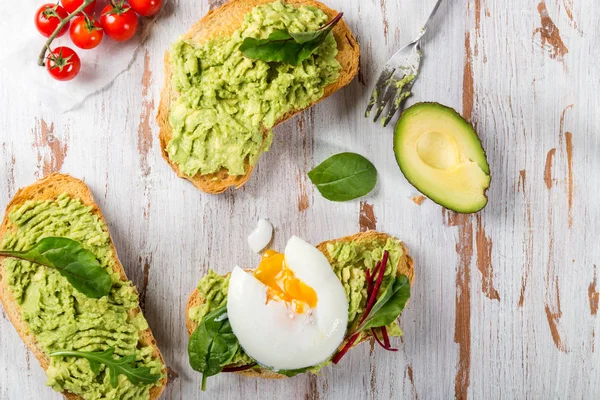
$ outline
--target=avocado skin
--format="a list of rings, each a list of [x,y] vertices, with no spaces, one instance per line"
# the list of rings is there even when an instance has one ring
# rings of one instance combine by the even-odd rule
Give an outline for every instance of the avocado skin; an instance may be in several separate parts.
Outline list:
[[[488,191],[491,183],[492,177],[487,160],[487,156],[480,139],[474,127],[459,114],[455,109],[436,102],[419,102],[404,110],[401,115],[395,127],[393,148],[398,166],[405,177],[418,191],[437,204],[445,208],[460,214],[470,214],[475,213],[481,210],[487,205],[488,201],[487,191]],[[402,150],[400,146],[402,135],[406,133],[401,130],[404,118],[414,112],[424,109],[437,109],[437,112],[447,113],[463,124],[466,129],[466,133],[471,136],[471,139],[476,140],[477,145],[482,157],[481,162],[477,162],[480,168],[487,176],[489,180],[482,193],[484,200],[476,203],[463,205],[449,204],[444,198],[444,193],[436,193],[436,188],[428,190],[420,184],[417,180],[412,178],[409,170],[413,166],[407,165],[402,160]]]

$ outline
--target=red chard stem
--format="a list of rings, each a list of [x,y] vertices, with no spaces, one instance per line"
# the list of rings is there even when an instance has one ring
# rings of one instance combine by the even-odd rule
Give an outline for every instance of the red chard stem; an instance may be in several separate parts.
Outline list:
[[[376,302],[377,295],[381,286],[383,279],[388,259],[389,254],[387,250],[384,252],[382,260],[376,269],[378,269],[378,276],[372,291],[371,296],[369,296],[367,304],[364,312],[359,324],[360,327],[369,314]]]
[[[325,29],[330,26],[333,25],[337,24],[338,21],[342,18],[343,14],[344,13],[338,13],[333,19],[326,24],[319,28],[318,30],[322,30]]]
[[[254,363],[252,364],[251,364],[235,367],[226,367],[222,369],[222,372],[236,372],[245,370],[250,369],[256,366],[258,364]]]
[[[355,333],[346,343],[342,349],[333,357],[332,362],[336,365],[341,359],[348,351],[354,344],[358,337],[360,333]]]
[[[382,335],[384,340],[384,344],[387,346],[386,350],[393,351],[398,351],[398,349],[394,348],[391,347],[390,340],[387,332],[387,328],[384,326],[382,326],[381,329]]]
[[[354,329],[349,332],[350,337],[344,345],[332,359],[333,364],[337,364],[354,344],[360,335],[360,331],[365,320],[369,315],[376,303],[377,295],[382,284],[389,256],[389,252],[385,250],[381,261],[377,263],[372,272],[368,269],[365,270],[367,285],[367,303],[361,319]],[[390,347],[389,337],[385,327],[380,328],[384,343],[379,339],[376,328],[371,328],[371,332],[380,346],[385,349],[391,351],[398,351]]]
[[[387,349],[387,346],[383,343],[382,343],[377,334],[376,328],[371,328],[371,332],[373,336],[377,342],[382,348]]]

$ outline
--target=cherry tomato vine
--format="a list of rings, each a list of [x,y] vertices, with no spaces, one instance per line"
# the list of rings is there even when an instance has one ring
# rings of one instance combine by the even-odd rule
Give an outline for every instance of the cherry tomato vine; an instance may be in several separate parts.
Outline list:
[[[116,41],[125,41],[131,39],[137,31],[138,25],[138,14],[146,17],[156,14],[162,7],[164,0],[111,0],[97,19],[93,15],[97,0],[60,0],[58,4],[48,3],[41,6],[37,11],[35,17],[35,24],[39,33],[48,38],[38,56],[37,65],[42,66],[46,65],[49,72],[55,79],[66,80],[74,78],[80,70],[80,61],[78,56],[70,47],[51,48],[52,41],[69,31],[72,42],[78,47],[86,50],[97,47],[102,40],[105,33],[110,38]],[[68,70],[68,79],[64,79],[66,72]]]
[[[84,0],[83,2],[75,11],[64,18],[62,18],[55,30],[48,38],[38,57],[38,66],[44,66],[47,51],[50,50],[50,46],[54,39],[58,36],[61,31],[70,21],[72,19],[80,13],[95,0]]]

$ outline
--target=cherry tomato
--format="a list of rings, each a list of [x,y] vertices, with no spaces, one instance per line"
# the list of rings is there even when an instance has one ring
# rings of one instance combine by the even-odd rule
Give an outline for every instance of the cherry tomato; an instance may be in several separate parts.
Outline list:
[[[85,0],[60,0],[61,4],[68,13],[71,14],[84,3]],[[96,0],[93,0],[89,5],[85,7],[83,11],[87,14],[90,15],[94,12],[96,4]]]
[[[37,11],[35,15],[35,23],[36,27],[41,34],[46,37],[50,37],[63,19],[67,18],[68,14],[64,8],[56,4],[49,3],[41,6]],[[62,36],[69,28],[68,22],[60,31],[57,36],[58,37]]]
[[[100,21],[105,33],[112,39],[116,41],[126,41],[132,38],[136,33],[138,25],[138,18],[132,8],[124,4],[124,1],[117,2],[115,1],[110,1],[112,2],[103,9]]]
[[[99,22],[92,17],[85,15],[81,15],[74,18],[71,23],[70,30],[70,36],[73,43],[78,47],[84,49],[91,49],[97,47],[103,39],[103,32]]]
[[[157,13],[161,8],[164,0],[129,0],[129,3],[132,9],[138,14],[142,16],[147,17],[151,16]]]
[[[73,79],[79,73],[81,65],[79,56],[69,47],[56,47],[49,55],[46,64],[47,69],[53,78],[60,81],[67,81]]]

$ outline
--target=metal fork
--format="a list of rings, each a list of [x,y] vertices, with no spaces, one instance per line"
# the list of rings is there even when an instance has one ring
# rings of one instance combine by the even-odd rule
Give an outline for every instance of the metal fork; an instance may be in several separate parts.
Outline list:
[[[410,96],[412,86],[418,73],[422,56],[420,45],[420,41],[426,32],[430,21],[441,4],[442,0],[438,0],[425,24],[421,30],[419,36],[414,40],[400,49],[388,60],[383,69],[373,90],[365,112],[365,117],[369,117],[374,106],[375,108],[375,115],[373,121],[376,122],[389,103],[389,110],[386,116],[382,120],[382,124],[385,128],[392,118],[403,104],[405,99]]]

